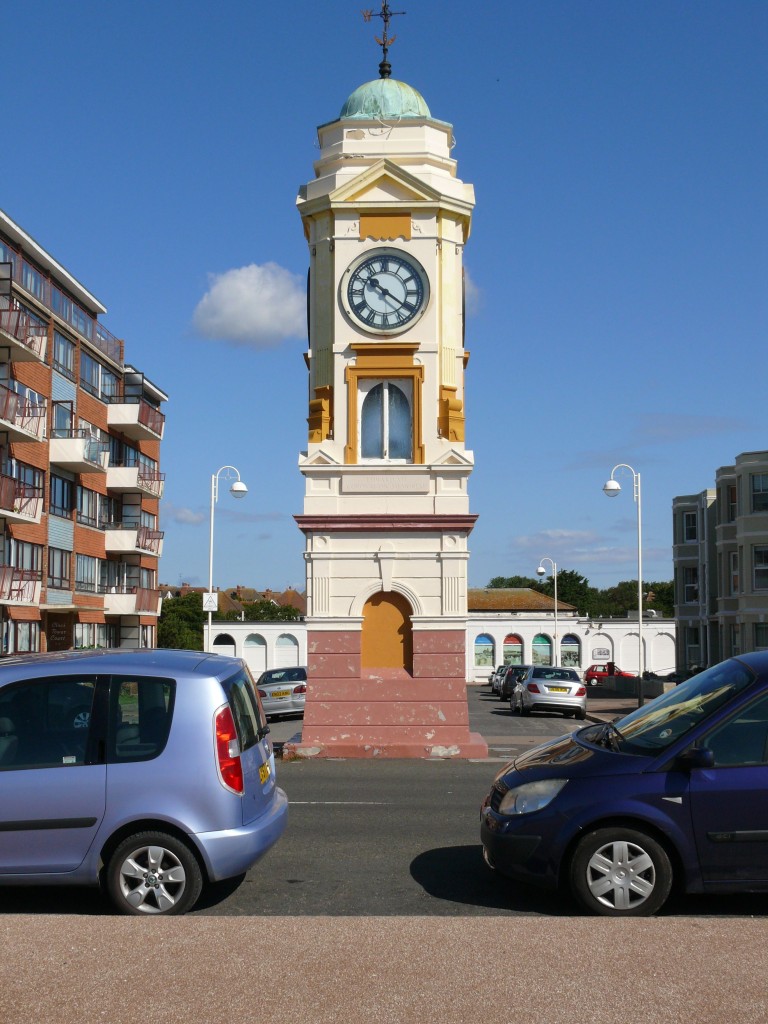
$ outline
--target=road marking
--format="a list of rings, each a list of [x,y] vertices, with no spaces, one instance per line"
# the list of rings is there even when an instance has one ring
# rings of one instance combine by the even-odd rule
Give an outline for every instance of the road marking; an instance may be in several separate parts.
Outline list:
[[[383,806],[392,804],[388,801],[299,801],[291,799],[290,806],[303,805],[322,805],[345,806]]]

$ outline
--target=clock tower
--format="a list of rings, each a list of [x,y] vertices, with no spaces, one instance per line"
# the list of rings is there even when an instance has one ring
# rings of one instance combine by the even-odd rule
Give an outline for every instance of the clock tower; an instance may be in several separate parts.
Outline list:
[[[305,480],[304,510],[295,518],[305,537],[309,685],[301,742],[286,745],[286,756],[475,757],[488,753],[481,736],[469,732],[466,692],[466,655],[468,538],[477,517],[469,512],[468,482],[474,458],[465,447],[464,375],[469,355],[464,346],[463,256],[474,204],[474,189],[457,177],[452,125],[433,117],[422,96],[413,87],[391,78],[387,59],[389,10],[384,1],[381,77],[354,90],[334,120],[319,127],[319,152],[313,180],[300,189],[297,203],[309,249],[308,302],[308,444],[298,463]]]

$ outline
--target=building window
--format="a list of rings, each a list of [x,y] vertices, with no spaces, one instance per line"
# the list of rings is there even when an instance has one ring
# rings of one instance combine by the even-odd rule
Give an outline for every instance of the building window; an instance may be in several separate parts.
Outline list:
[[[750,478],[751,482],[751,511],[754,513],[768,511],[768,474],[752,474]]]
[[[738,551],[733,551],[729,553],[730,590],[730,595],[736,595],[739,591],[739,570]]]
[[[686,654],[686,664],[689,669],[700,664],[701,657],[700,638],[700,630],[698,626],[687,626],[685,630]]]
[[[40,652],[40,625],[36,622],[20,622],[10,621],[5,624],[4,649],[7,654],[20,653],[27,653]]]
[[[737,488],[735,484],[729,485],[726,490],[727,502],[727,522],[734,522],[737,517]]]
[[[12,458],[6,458],[3,464],[3,473],[24,484],[38,493],[42,494],[44,475],[42,470]]]
[[[155,625],[140,625],[140,631],[139,642],[141,648],[153,648],[156,646],[155,637]]]
[[[522,640],[517,634],[512,634],[505,637],[503,644],[503,656],[502,660],[504,665],[523,665],[523,647]]]
[[[697,541],[697,512],[683,512],[683,541],[687,543]]]
[[[683,603],[688,604],[696,603],[698,601],[699,589],[699,582],[698,567],[685,567],[683,571],[683,582],[684,586]]]
[[[755,650],[768,648],[768,623],[754,623],[754,648]]]
[[[560,657],[559,664],[564,667],[579,668],[581,663],[581,646],[579,638],[571,633],[563,637],[561,644]]]
[[[730,627],[731,655],[734,656],[741,654],[741,627],[739,623],[733,623]]]
[[[534,637],[532,647],[532,661],[534,665],[553,665],[552,654],[552,646],[550,638],[543,634],[539,634]]]
[[[490,668],[494,666],[495,660],[495,647],[493,638],[485,634],[481,634],[476,637],[474,644],[474,661],[475,667]]]
[[[77,522],[81,524],[96,527],[100,526],[99,513],[99,494],[78,484],[77,489]]]
[[[72,437],[72,431],[74,418],[73,411],[73,406],[71,402],[54,402],[52,405],[52,437],[57,438],[67,438]]]
[[[360,433],[362,459],[369,459],[411,462],[413,455],[413,437],[410,392],[411,381],[381,381],[365,380],[360,383],[362,397]]]
[[[49,511],[51,515],[69,519],[72,513],[73,505],[73,481],[51,474],[50,480]]]
[[[99,579],[99,559],[94,557],[81,554],[76,554],[76,567],[75,590],[94,594],[97,590]]]
[[[75,358],[76,346],[72,341],[57,331],[54,331],[53,362],[53,367],[58,371],[71,380],[75,380]]]
[[[87,353],[81,351],[80,366],[80,385],[91,394],[104,401],[108,401],[118,394],[118,381],[117,376]]]
[[[54,589],[61,589],[68,590],[71,586],[71,552],[59,548],[49,547],[48,554],[48,587]]]
[[[768,589],[768,547],[755,547],[753,550],[753,590],[763,590]]]
[[[38,544],[6,538],[6,564],[14,568],[27,570],[38,575],[38,578],[42,579],[43,546]]]
[[[119,627],[116,625],[100,623],[77,623],[74,627],[74,647],[79,649],[88,648],[107,648],[119,646]]]

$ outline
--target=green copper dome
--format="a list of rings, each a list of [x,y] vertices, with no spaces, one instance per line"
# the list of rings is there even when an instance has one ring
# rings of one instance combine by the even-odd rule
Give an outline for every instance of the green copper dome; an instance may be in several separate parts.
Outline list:
[[[425,101],[419,92],[404,82],[388,78],[380,78],[366,83],[358,88],[349,96],[340,113],[340,119],[358,118],[365,119],[398,120],[404,118],[430,118],[431,114]]]

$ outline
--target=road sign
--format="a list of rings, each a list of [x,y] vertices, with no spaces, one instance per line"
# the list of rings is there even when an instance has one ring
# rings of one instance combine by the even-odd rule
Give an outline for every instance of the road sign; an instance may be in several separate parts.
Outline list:
[[[218,611],[218,592],[204,592],[203,597],[203,612],[214,612]]]

